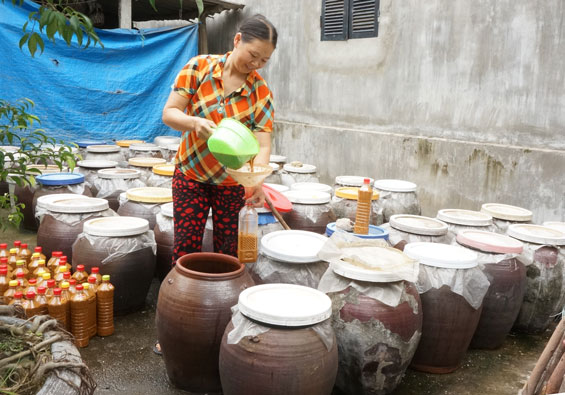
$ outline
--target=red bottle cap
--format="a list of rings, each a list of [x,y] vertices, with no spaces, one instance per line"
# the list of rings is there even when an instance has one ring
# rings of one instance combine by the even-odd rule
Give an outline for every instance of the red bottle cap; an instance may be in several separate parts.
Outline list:
[[[85,270],[84,265],[77,265],[77,271],[81,272]]]
[[[70,279],[69,281],[69,285],[71,286],[76,285],[76,279]]]
[[[91,269],[91,273],[94,274],[98,274],[99,272],[99,267],[92,267]],[[7,259],[6,257],[5,259]]]
[[[18,272],[16,275],[16,276],[18,279],[21,278],[25,278],[25,273],[23,272]]]
[[[8,258],[7,257],[3,257],[1,258],[0,259],[0,264],[7,264],[8,260]]]
[[[67,261],[67,256],[61,256],[60,258],[61,262],[62,262],[66,263]]]
[[[14,246],[16,247],[20,247],[21,245],[21,241],[17,240],[15,241],[14,242]]]
[[[365,184],[370,184],[370,179],[369,178],[365,178],[364,181]]]
[[[41,253],[42,251],[42,247],[40,246],[38,246],[34,248],[34,252],[38,252]]]
[[[22,243],[21,246],[22,249],[27,249],[28,245],[27,243]]]
[[[83,286],[81,285],[77,285],[76,288],[77,291],[79,291],[83,290]]]
[[[38,287],[37,291],[39,292],[37,293],[41,295],[46,293],[46,287],[42,286],[41,286],[39,287]]]
[[[19,299],[23,298],[23,293],[19,291],[17,291],[16,293],[15,291],[14,297],[15,299]]]
[[[8,270],[6,269],[8,268],[0,268],[0,275],[7,275]]]
[[[88,283],[96,283],[96,277],[94,276],[89,276],[88,279]]]
[[[66,266],[66,262],[67,263],[64,259],[63,261],[63,257],[60,257],[60,259],[58,265],[61,266]]]
[[[0,249],[7,249],[8,247],[7,243],[0,243]]]
[[[61,295],[62,289],[60,288],[55,288],[53,291],[54,295]]]
[[[53,288],[55,285],[55,280],[53,279],[51,279],[47,281],[47,284],[48,288]]]
[[[26,298],[29,299],[34,299],[36,295],[34,291],[28,291],[26,295]]]
[[[63,253],[61,252],[63,251],[53,251],[52,254],[53,257],[61,257]]]
[[[29,281],[28,279],[28,284],[31,285],[35,285],[37,283],[37,279],[30,279]]]
[[[67,272],[64,272],[63,277],[66,281],[66,279],[70,279],[71,278],[71,274],[68,270]]]

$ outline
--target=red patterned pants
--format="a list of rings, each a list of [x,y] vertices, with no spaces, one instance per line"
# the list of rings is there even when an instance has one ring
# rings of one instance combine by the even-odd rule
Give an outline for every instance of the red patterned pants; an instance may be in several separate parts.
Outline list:
[[[244,188],[240,186],[225,186],[201,183],[188,179],[180,170],[175,169],[172,187],[174,211],[174,237],[173,264],[183,255],[201,251],[203,235],[210,208],[212,208],[214,252],[237,256],[238,228],[238,218],[239,212],[244,205]]]

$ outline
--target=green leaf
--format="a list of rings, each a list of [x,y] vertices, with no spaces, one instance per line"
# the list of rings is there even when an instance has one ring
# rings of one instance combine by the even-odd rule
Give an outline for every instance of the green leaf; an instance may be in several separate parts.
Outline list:
[[[36,36],[36,39],[37,43],[41,49],[41,55],[44,51],[44,42],[40,35],[37,33],[33,33],[33,36]],[[30,127],[33,123],[33,119],[34,118],[30,117]]]
[[[201,0],[195,0],[196,6],[197,4],[198,12],[198,16],[200,19],[200,16],[203,12],[204,8],[203,1]],[[182,4],[182,0],[181,0],[181,4]]]
[[[77,16],[75,15],[73,15],[70,19],[70,25],[72,29],[76,33],[79,29],[80,31],[79,21]]]
[[[62,34],[63,38],[67,44],[68,45],[72,44],[71,43],[73,32],[71,28],[67,25],[65,25],[63,29],[63,33]]]
[[[22,31],[25,32],[27,28],[29,21],[26,21],[22,28]]]
[[[51,12],[52,11],[41,6],[40,10],[40,14],[41,14],[39,21],[39,24],[40,30],[41,32],[44,26],[47,22]]]
[[[82,46],[83,32],[80,28],[79,29],[75,31],[75,33],[77,37],[77,41],[79,46]]]
[[[29,37],[29,33],[27,33],[20,39],[19,46],[21,50],[24,44],[25,44]]]
[[[54,21],[48,23],[46,30],[47,37],[51,40],[54,41],[54,36],[57,31],[57,22],[56,20],[52,20]]]
[[[155,11],[156,12],[158,12],[156,7],[155,4],[155,0],[149,0],[149,2],[152,7]]]
[[[36,33],[35,33],[31,35],[28,41],[28,48],[30,53],[33,58],[37,48],[37,37]]]

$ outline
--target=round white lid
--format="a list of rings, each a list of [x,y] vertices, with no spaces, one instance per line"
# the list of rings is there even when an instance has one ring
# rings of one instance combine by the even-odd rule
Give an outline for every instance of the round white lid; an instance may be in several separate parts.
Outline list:
[[[272,154],[271,153],[269,162],[279,163],[283,163],[287,161],[287,157],[285,156]]]
[[[160,147],[154,144],[150,143],[144,143],[140,144],[133,144],[129,146],[129,150],[136,151],[156,151],[160,150]]]
[[[551,221],[547,221],[543,223],[543,226],[549,227],[550,228],[559,230],[565,233],[565,222]]]
[[[330,193],[313,190],[303,189],[305,190],[290,190],[282,193],[291,203],[304,204],[325,204],[329,203],[331,199]]]
[[[178,151],[179,145],[180,144],[168,144],[166,147],[167,150],[172,151]]]
[[[269,233],[261,238],[261,252],[265,255],[279,261],[291,263],[308,263],[320,261],[317,255],[323,245],[328,240],[325,236],[313,232],[297,230],[282,230]]]
[[[139,178],[141,175],[141,171],[136,169],[111,168],[107,169],[98,170],[97,174],[99,178],[110,179],[130,179]]]
[[[83,228],[84,232],[94,236],[103,236],[114,237],[139,235],[149,230],[149,223],[146,219],[126,216],[116,216],[112,217],[107,217],[91,219],[85,222]]]
[[[118,162],[114,161],[104,160],[82,160],[77,162],[77,166],[84,168],[96,169],[113,168],[117,166]]]
[[[539,225],[525,224],[510,224],[507,230],[508,235],[523,241],[537,244],[560,245],[565,245],[565,233],[557,229]]]
[[[174,216],[173,202],[169,202],[171,203],[167,203],[160,206],[161,214],[168,217],[173,218]]]
[[[312,182],[298,182],[300,183],[295,183],[290,186],[291,191],[292,190],[311,190],[323,192],[327,193],[331,193],[334,189],[330,186],[325,184]]]
[[[154,140],[154,144],[162,148],[167,148],[168,145],[178,145],[180,142],[180,137],[172,136],[156,136]]]
[[[291,284],[264,284],[247,288],[239,295],[238,306],[240,313],[252,319],[267,324],[291,327],[313,325],[328,319],[332,312],[332,306],[330,298],[322,292],[309,287]]]
[[[481,208],[481,212],[486,213],[490,215],[494,218],[510,221],[526,222],[531,220],[534,214],[529,210],[519,207],[510,205],[495,203],[484,203]]]
[[[335,183],[341,185],[347,186],[360,187],[363,185],[365,177],[370,179],[370,184],[373,185],[375,179],[367,177],[355,176],[343,175],[345,176],[337,176],[335,179]]]
[[[488,226],[492,224],[492,216],[488,214],[477,211],[466,210],[460,209],[444,209],[438,211],[437,218],[445,222],[452,224],[471,226]]]
[[[304,164],[299,167],[291,165],[293,164],[288,163],[283,165],[283,169],[288,172],[305,174],[306,173],[315,173],[317,169],[316,166],[308,164]]]
[[[141,187],[139,188],[131,188],[126,191],[126,196],[128,200],[137,202],[148,203],[167,203],[172,201],[172,188],[152,187]]]
[[[86,147],[87,152],[98,153],[111,153],[120,152],[120,147],[116,145],[90,145]]]
[[[109,205],[107,200],[98,198],[85,197],[80,199],[74,198],[67,198],[51,199],[44,203],[44,208],[50,211],[60,213],[72,213],[77,214],[97,212],[109,209]]]
[[[277,192],[281,192],[281,193],[289,190],[290,188],[287,186],[280,184],[268,183],[264,183],[264,185],[265,185],[277,191]]]
[[[480,250],[484,252],[502,254],[512,253],[519,254],[523,252],[523,246],[522,242],[508,236],[492,232],[470,229],[469,229],[459,231],[456,238],[457,242],[465,246]]]
[[[386,191],[395,192],[413,192],[417,190],[417,184],[404,180],[390,179],[375,180],[373,187],[378,189]]]
[[[151,168],[156,165],[161,164],[165,164],[166,160],[161,158],[145,157],[133,157],[135,158],[130,158],[128,161],[129,165],[133,166],[142,167],[149,167]]]
[[[37,206],[40,207],[45,208],[48,203],[52,201],[62,200],[67,199],[65,200],[74,199],[88,199],[88,197],[84,195],[71,193],[64,193],[62,194],[53,194],[40,196],[37,200]]]
[[[276,163],[269,163],[269,165],[273,170],[274,171],[278,170],[279,169],[279,165]]]
[[[465,248],[446,244],[426,242],[407,243],[404,249],[404,253],[410,257],[417,260],[424,265],[442,268],[459,269],[472,268],[478,266],[478,253]]]
[[[448,230],[447,224],[437,219],[423,216],[400,214],[392,215],[389,220],[391,227],[401,231],[420,235],[439,236],[447,234]]]

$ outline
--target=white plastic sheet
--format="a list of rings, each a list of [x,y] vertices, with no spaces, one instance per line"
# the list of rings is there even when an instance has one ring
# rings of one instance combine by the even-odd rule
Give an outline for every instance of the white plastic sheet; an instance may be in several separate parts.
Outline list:
[[[131,201],[133,202],[140,205],[141,206],[145,209],[149,211],[153,214],[159,214],[161,209],[161,205],[165,203],[144,203],[135,201]],[[123,194],[120,194],[118,199],[120,207],[129,201],[127,198],[126,194],[122,193]]]
[[[272,328],[267,325],[263,325],[257,322],[250,320],[241,313],[236,305],[232,307],[232,319],[231,321],[234,327],[227,335],[227,344],[238,344],[244,337],[255,337],[267,332]],[[319,323],[311,326],[307,329],[313,330],[324,344],[328,351],[332,349],[334,341],[334,332],[331,323],[331,319],[327,319]],[[292,327],[285,328],[289,331],[289,336],[292,336]],[[301,326],[298,330],[303,329]]]
[[[348,218],[352,221],[356,221],[355,220],[357,205],[357,200],[346,199],[334,195],[331,200],[330,204],[331,208],[335,215],[337,219],[342,218]],[[374,200],[371,204],[371,209],[370,224],[375,225],[379,225],[384,222],[382,209],[377,204],[378,200]]]
[[[153,187],[172,188],[172,183],[173,177],[171,176],[166,176],[153,173],[147,178],[147,186],[149,187]]]
[[[302,217],[307,219],[313,223],[317,223],[323,219],[327,218],[331,219],[327,222],[333,222],[335,218],[331,209],[330,204],[301,204],[293,203],[292,210],[294,210],[290,213],[285,215],[290,215]]]
[[[104,198],[127,191],[128,189],[146,187],[146,184],[138,178],[132,179],[107,179],[98,177],[93,180],[93,184],[97,191],[96,197],[100,198]]]
[[[157,249],[153,230],[150,230],[139,235],[132,236],[118,237],[94,236],[84,232],[79,235],[73,245],[74,250],[76,243],[80,240],[86,239],[94,249],[106,252],[108,256],[100,263],[103,265],[111,262],[133,252],[150,247],[155,255]]]
[[[399,243],[403,241],[407,243],[418,242],[433,242],[438,243],[449,244],[450,239],[447,234],[439,236],[420,235],[402,231],[394,228],[389,223],[386,223],[379,226],[389,231],[389,241],[392,246],[395,246]]]
[[[317,289],[320,279],[328,267],[328,263],[321,261],[310,263],[288,263],[278,261],[260,253],[256,262],[252,263],[246,265],[251,275],[260,282],[265,283],[287,283],[306,286]]]
[[[173,218],[164,215],[160,212],[156,214],[156,225],[159,226],[159,230],[164,233],[174,232],[174,222]]]
[[[49,215],[56,220],[65,224],[69,226],[74,226],[81,222],[91,218],[98,217],[108,217],[115,216],[119,215],[111,209],[107,209],[105,210],[88,213],[63,213],[53,212],[37,205],[35,215],[41,224],[45,216],[45,215]]]
[[[448,226],[447,238],[448,240],[447,244],[458,245],[456,238],[459,231],[466,230],[477,230],[491,232],[496,232],[496,228],[493,224],[485,226],[470,226],[454,224],[446,222]]]
[[[379,194],[379,198],[377,201],[378,211],[382,212],[383,216],[383,222],[388,222],[391,216],[397,214],[402,214],[421,215],[421,207],[416,192],[396,192],[386,191],[375,188]]]
[[[293,183],[306,182],[318,183],[319,179],[316,173],[290,173],[281,169],[280,174],[281,180],[281,184],[290,187]]]

